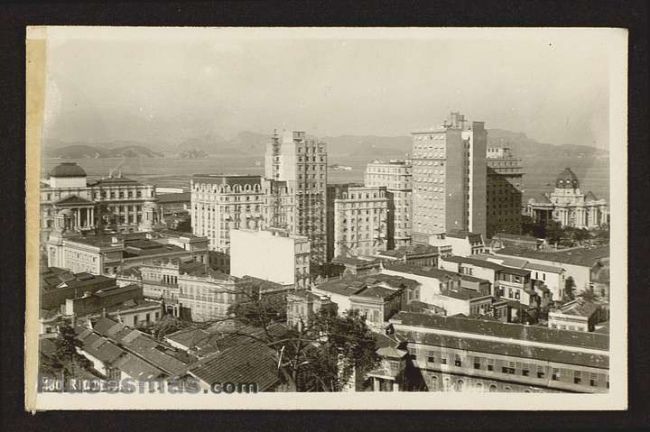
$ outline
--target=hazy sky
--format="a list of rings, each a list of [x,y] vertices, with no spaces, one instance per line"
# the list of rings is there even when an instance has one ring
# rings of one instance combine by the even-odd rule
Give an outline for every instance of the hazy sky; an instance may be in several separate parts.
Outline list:
[[[487,128],[501,128],[523,133],[542,142],[582,144],[606,148],[608,143],[608,52],[604,37],[581,31],[558,31],[540,34],[533,31],[470,34],[420,30],[407,34],[387,29],[312,32],[306,29],[287,30],[165,29],[74,29],[57,28],[48,30],[48,74],[45,137],[71,141],[129,140],[174,143],[193,137],[214,133],[229,138],[241,131],[269,133],[275,128],[300,129],[321,136],[349,134],[376,135],[406,135],[412,130],[438,125],[451,110],[460,111],[472,120],[485,120]]]

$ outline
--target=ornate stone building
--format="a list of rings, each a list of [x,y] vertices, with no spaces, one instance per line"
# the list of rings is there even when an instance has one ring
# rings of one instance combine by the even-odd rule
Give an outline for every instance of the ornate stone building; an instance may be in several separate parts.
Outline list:
[[[527,206],[527,213],[537,222],[544,223],[550,219],[559,222],[562,227],[567,227],[593,229],[608,223],[609,219],[609,214],[606,200],[598,198],[590,191],[585,194],[581,191],[578,178],[570,168],[565,168],[556,179],[554,192],[529,199]]]
[[[41,230],[43,242],[47,240],[49,233],[53,230],[57,216],[66,217],[66,230],[77,231],[88,231],[96,229],[107,229],[117,232],[151,231],[158,221],[158,213],[155,186],[143,184],[134,180],[123,177],[120,172],[117,176],[110,175],[96,181],[88,181],[86,172],[77,163],[64,162],[52,169],[47,178],[41,182]]]

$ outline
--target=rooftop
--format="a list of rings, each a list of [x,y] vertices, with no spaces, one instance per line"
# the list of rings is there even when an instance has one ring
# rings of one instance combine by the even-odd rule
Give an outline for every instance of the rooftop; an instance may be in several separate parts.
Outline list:
[[[516,344],[518,340],[529,341],[586,348],[587,349],[601,350],[605,352],[609,349],[609,338],[604,335],[584,332],[561,330],[551,328],[473,319],[404,312],[400,312],[389,321],[405,325],[432,329],[436,329],[503,338],[507,343]]]
[[[277,365],[277,355],[275,351],[264,344],[254,341],[237,345],[231,348],[200,361],[190,369],[190,373],[205,382],[211,384],[218,382],[223,383],[229,382],[236,383],[256,383],[258,391],[266,391],[280,382],[280,378]]]
[[[434,278],[439,279],[451,279],[460,278],[460,275],[454,272],[446,270],[428,266],[423,267],[409,264],[403,264],[392,264],[384,266],[386,270]]]
[[[449,290],[443,291],[440,295],[460,300],[469,300],[480,297],[490,297],[489,295],[485,296],[477,291],[470,289],[462,288],[458,290]]]
[[[401,258],[412,256],[425,255],[437,255],[439,252],[438,247],[429,245],[419,244],[413,244],[408,246],[403,246],[399,248],[394,250],[380,251],[379,255],[392,257]]]
[[[508,267],[483,258],[477,257],[446,256],[439,259],[451,262],[473,265],[479,267],[487,268],[504,273],[513,274],[524,277],[530,275],[530,271],[518,268]]]
[[[408,288],[417,286],[420,284],[413,280],[398,276],[382,274],[375,274],[373,275],[359,275],[351,277],[335,278],[330,279],[320,284],[315,287],[319,290],[346,296],[354,295],[360,293],[365,287],[384,284],[396,289],[401,288]]]
[[[222,174],[194,174],[192,177],[192,181],[199,183],[205,183],[221,185],[227,185],[232,186],[236,185],[243,186],[248,185],[252,186],[261,184],[261,176],[257,175],[244,175]]]
[[[357,266],[374,266],[379,265],[379,259],[369,258],[353,257],[349,257],[339,256],[341,257],[336,257],[331,261],[337,264]]]
[[[75,162],[63,162],[52,169],[49,173],[49,177],[86,177],[86,172]]]
[[[75,195],[71,195],[53,203],[58,206],[73,205],[91,205],[95,204],[93,202]]]
[[[609,246],[602,246],[590,248],[574,248],[566,250],[552,251],[529,250],[524,248],[508,247],[501,249],[494,254],[498,255],[511,256],[542,260],[557,263],[568,264],[591,267],[601,259],[609,257]]]
[[[481,234],[475,233],[470,232],[465,230],[449,230],[444,236],[449,237],[463,239],[468,239],[472,243],[476,243],[481,242],[482,238]]]
[[[360,292],[355,294],[354,296],[357,297],[371,298],[384,300],[389,298],[395,295],[399,291],[392,289],[380,286],[370,286]]]
[[[540,240],[532,236],[506,233],[497,233],[493,235],[493,239],[499,239],[526,242],[536,243]]]
[[[552,310],[551,313],[560,313],[564,315],[568,315],[584,317],[590,317],[600,308],[597,304],[578,298],[574,300],[564,304],[557,310]]]
[[[129,185],[141,184],[140,182],[129,178],[123,177],[106,177],[97,180],[89,184],[89,186],[112,185],[116,185],[131,184]]]

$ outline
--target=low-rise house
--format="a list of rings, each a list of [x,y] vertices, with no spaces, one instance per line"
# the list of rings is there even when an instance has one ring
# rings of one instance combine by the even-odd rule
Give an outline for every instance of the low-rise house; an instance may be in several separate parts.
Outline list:
[[[41,270],[40,287],[40,309],[49,310],[57,308],[64,304],[66,299],[91,294],[99,290],[111,287],[115,285],[115,280],[111,278],[83,272],[76,274],[64,269],[54,268],[46,268]]]
[[[561,267],[547,265],[531,262],[524,258],[507,257],[491,255],[478,255],[474,257],[492,262],[508,267],[521,269],[530,271],[533,288],[542,296],[546,295],[550,296],[549,300],[556,301],[560,301],[564,298],[565,282],[565,270]]]
[[[531,250],[539,250],[544,243],[544,240],[533,237],[534,236],[506,233],[495,233],[491,240],[490,245],[491,249],[496,250],[508,247],[514,247],[523,248]]]
[[[509,247],[499,250],[494,254],[500,257],[513,257],[526,259],[528,262],[547,266],[564,268],[565,272],[565,281],[570,278],[574,281],[576,294],[589,289],[592,285],[592,275],[597,274],[598,269],[606,267],[609,259],[609,245],[598,247],[580,247],[555,251],[541,250],[536,251],[520,248]]]
[[[433,246],[445,248],[451,247],[451,252],[453,255],[464,256],[469,256],[488,252],[482,235],[478,233],[473,233],[461,230],[452,230],[444,234],[432,235],[429,239],[429,244]]]
[[[579,298],[564,304],[558,308],[550,311],[548,315],[548,325],[550,328],[586,332],[593,332],[597,323],[601,320],[600,306],[592,302]]]
[[[153,337],[136,329],[131,328],[119,322],[106,318],[102,318],[93,325],[92,331],[101,336],[116,344],[131,355],[136,357],[157,369],[162,371],[165,376],[170,377],[181,377],[185,375],[189,366],[196,361],[195,357],[189,356],[185,353],[154,339]]]
[[[369,327],[374,330],[380,330],[384,328],[387,320],[399,311],[402,305],[402,297],[403,289],[396,289],[391,287],[378,285],[372,285],[357,293],[350,296],[350,309],[357,310],[366,318],[366,322]]]
[[[319,284],[312,286],[311,291],[316,294],[327,296],[338,305],[338,312],[342,313],[350,309],[349,297],[358,293],[370,286],[382,286],[390,289],[401,290],[415,289],[419,286],[418,282],[412,279],[403,277],[378,273],[378,274],[332,278],[326,280]]]
[[[332,263],[344,267],[343,273],[344,275],[353,276],[369,274],[376,272],[380,268],[381,260],[375,257],[366,257],[362,256],[350,257],[341,256],[333,258]]]
[[[368,373],[367,376],[370,381],[372,391],[379,392],[397,392],[401,390],[399,386],[403,385],[408,352],[397,348],[393,346],[385,346],[377,349],[376,353],[380,358],[380,366]]]
[[[100,290],[94,293],[67,299],[62,311],[65,316],[70,317],[74,316],[78,319],[86,317],[97,317],[107,315],[118,319],[135,327],[149,327],[162,318],[162,308],[160,302],[146,301],[142,295],[142,288],[136,285],[116,286]]]
[[[500,298],[505,298],[518,301],[525,306],[539,305],[539,297],[535,292],[533,288],[529,270],[504,266],[488,260],[474,257],[466,257],[451,256],[441,258],[440,262],[441,268],[466,275],[476,277],[490,281],[492,285],[492,290],[491,295]]]
[[[336,312],[336,304],[329,297],[315,294],[306,290],[301,290],[287,294],[287,322],[290,327],[307,326],[311,323],[314,317],[322,310],[328,310],[335,314]]]
[[[422,266],[438,267],[438,258],[440,254],[438,247],[424,244],[412,244],[414,245],[403,246],[393,250],[381,251],[376,255],[386,264],[393,263],[400,263]]]

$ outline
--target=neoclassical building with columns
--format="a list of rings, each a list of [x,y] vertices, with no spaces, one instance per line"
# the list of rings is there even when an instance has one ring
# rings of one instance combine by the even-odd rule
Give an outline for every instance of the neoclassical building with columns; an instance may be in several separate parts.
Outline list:
[[[58,215],[65,216],[66,228],[75,231],[89,231],[98,228],[121,232],[150,231],[157,222],[158,214],[155,186],[143,184],[137,181],[123,177],[120,172],[117,176],[110,175],[95,181],[88,181],[86,172],[75,162],[64,162],[53,168],[49,173],[47,179],[42,180],[40,189],[41,229],[42,239],[46,240],[54,226]]]
[[[609,213],[606,200],[597,198],[591,191],[586,193],[581,192],[578,178],[570,168],[565,168],[556,179],[554,192],[546,193],[530,199],[527,204],[527,214],[532,217],[534,221],[544,223],[549,220],[559,221],[562,227],[567,227],[593,229],[609,223]]]

